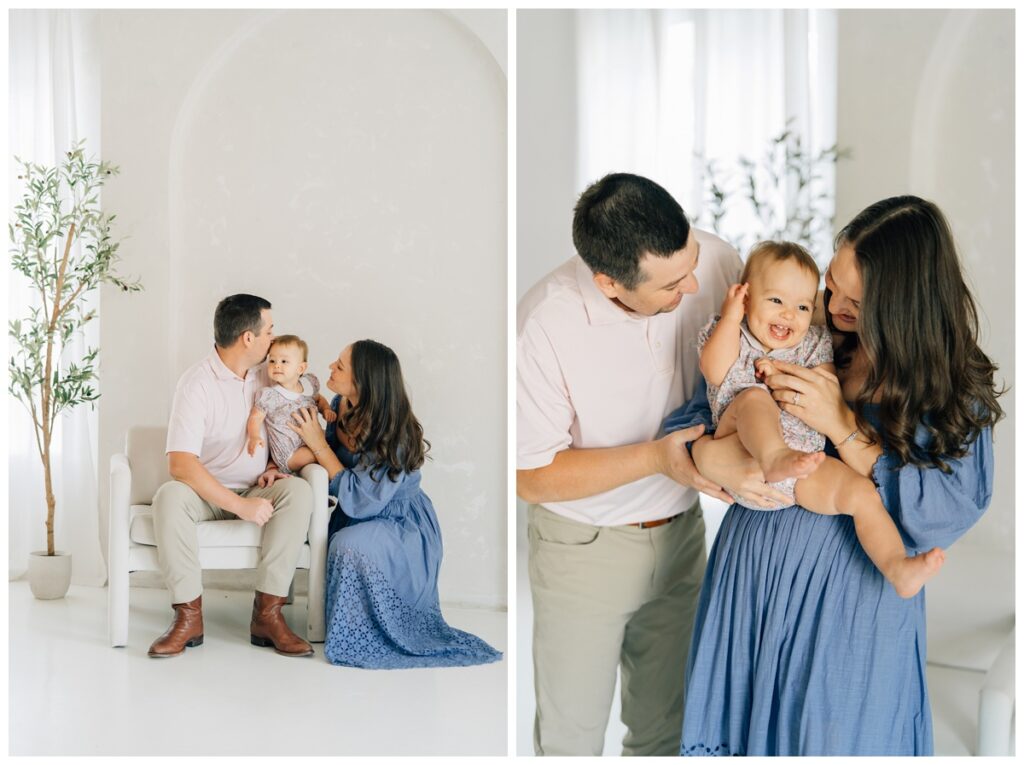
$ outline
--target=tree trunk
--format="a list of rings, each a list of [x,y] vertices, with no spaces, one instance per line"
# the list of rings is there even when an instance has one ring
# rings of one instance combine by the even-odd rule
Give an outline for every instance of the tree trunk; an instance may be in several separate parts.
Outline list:
[[[47,546],[47,555],[52,556],[55,554],[54,539],[55,497],[53,492],[50,453],[50,434],[46,434],[45,441],[45,449],[43,461],[45,490],[47,507],[46,534]]]

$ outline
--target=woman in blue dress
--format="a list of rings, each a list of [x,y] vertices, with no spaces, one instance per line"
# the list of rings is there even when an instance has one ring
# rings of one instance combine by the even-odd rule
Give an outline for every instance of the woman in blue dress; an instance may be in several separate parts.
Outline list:
[[[442,556],[441,534],[431,501],[420,487],[420,470],[430,444],[424,441],[422,427],[411,411],[397,357],[392,350],[370,339],[347,346],[332,365],[327,387],[337,394],[331,405],[338,419],[321,432],[314,415],[304,410],[297,414],[295,428],[329,475],[329,494],[338,500],[330,522],[327,564],[325,657],[333,664],[369,668],[464,666],[498,661],[502,654],[474,635],[450,627],[443,618],[439,606],[437,579]]]
[[[680,752],[685,755],[931,755],[932,726],[925,675],[925,594],[903,600],[870,561],[857,541],[852,517],[817,515],[797,506],[767,513],[733,504],[727,512],[710,555],[698,606],[686,677],[686,700]],[[991,499],[993,462],[991,428],[1002,416],[993,379],[996,367],[977,345],[977,311],[964,281],[948,224],[936,205],[911,196],[881,200],[860,213],[837,237],[837,251],[825,275],[824,315],[835,337],[837,375],[780,363],[778,373],[766,380],[780,406],[829,438],[828,452],[873,481],[899,529],[910,554],[950,545],[979,519]],[[695,441],[692,457],[703,476],[722,485],[750,487],[759,470],[733,436]],[[711,420],[705,398],[699,395],[665,424],[670,431]],[[749,488],[741,495],[769,504]]]

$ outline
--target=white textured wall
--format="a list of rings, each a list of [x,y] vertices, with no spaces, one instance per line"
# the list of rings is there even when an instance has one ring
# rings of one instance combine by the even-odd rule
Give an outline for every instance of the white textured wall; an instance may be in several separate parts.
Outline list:
[[[422,474],[444,532],[446,554],[439,585],[443,601],[504,606],[506,598],[505,432],[506,80],[493,52],[472,32],[472,13],[459,19],[440,11],[107,11],[103,14],[103,156],[121,165],[122,175],[105,191],[105,206],[118,214],[125,270],[140,275],[147,289],[140,297],[103,292],[101,466],[120,448],[128,425],[166,423],[176,377],[211,348],[213,307],[226,294],[249,291],[272,300],[277,333],[297,333],[310,343],[312,371],[325,378],[328,364],[346,344],[366,336],[389,344],[400,357],[415,409],[434,448]],[[101,470],[105,529],[106,477]],[[496,19],[482,18],[492,32]]]
[[[538,280],[574,254],[571,232],[573,208],[580,191],[576,182],[577,132],[577,103],[575,10],[534,11],[524,10],[517,13],[517,182],[517,210],[516,295],[518,299]]]
[[[981,345],[1000,367],[997,377],[1010,386],[1014,378],[1013,274],[1014,268],[1014,194],[1013,11],[839,11],[838,142],[853,149],[854,158],[838,165],[837,225],[843,225],[867,205],[884,197],[909,193],[935,201],[949,219],[981,314]],[[996,484],[991,508],[964,540],[1008,551],[1014,547],[1014,392],[1012,388],[1000,401],[1008,416],[996,429]]]

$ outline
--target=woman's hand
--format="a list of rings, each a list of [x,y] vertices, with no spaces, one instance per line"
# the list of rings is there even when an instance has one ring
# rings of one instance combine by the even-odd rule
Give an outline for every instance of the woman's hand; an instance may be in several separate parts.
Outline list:
[[[292,421],[287,425],[300,436],[307,447],[314,452],[321,448],[327,448],[328,444],[324,433],[319,424],[315,409],[307,409],[301,408],[292,414]]]
[[[766,508],[784,504],[792,504],[792,499],[765,482],[763,473],[757,461],[746,451],[736,434],[717,439],[707,435],[694,442],[692,456],[697,468],[706,479],[728,488],[734,493],[750,503]]]
[[[835,443],[839,443],[857,428],[855,417],[843,398],[840,380],[831,370],[821,367],[807,368],[794,364],[773,359],[774,370],[764,378],[764,382],[772,391],[773,398],[779,403],[780,408],[796,417],[818,432],[823,434]]]

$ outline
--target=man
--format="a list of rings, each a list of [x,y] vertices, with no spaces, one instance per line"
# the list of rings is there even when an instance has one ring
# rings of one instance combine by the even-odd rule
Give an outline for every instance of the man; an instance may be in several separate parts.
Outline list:
[[[307,656],[313,653],[311,645],[292,632],[281,615],[302,546],[306,539],[312,508],[312,491],[304,479],[283,476],[268,460],[267,446],[259,446],[251,457],[246,450],[246,423],[257,391],[270,383],[263,363],[274,335],[270,303],[262,298],[239,293],[219,302],[214,317],[215,346],[207,357],[183,373],[175,390],[166,445],[171,481],[161,486],[153,500],[153,522],[161,569],[171,595],[174,619],[168,631],[151,645],[150,657],[174,657],[203,642],[202,587],[196,524],[202,521],[242,518],[264,528],[250,632],[252,644],[272,647],[285,656]]]
[[[517,354],[517,493],[528,503],[529,569],[534,608],[533,648],[536,702],[534,741],[537,755],[601,755],[618,667],[621,671],[622,718],[628,729],[623,754],[678,755],[683,709],[684,674],[697,597],[705,564],[704,527],[696,490],[729,498],[696,471],[685,445],[701,434],[700,426],[657,438],[663,418],[692,394],[699,374],[696,334],[718,307],[742,268],[737,252],[717,237],[691,228],[679,204],[661,186],[636,175],[612,174],[585,189],[575,208],[573,239],[578,254],[535,285],[519,302]]]

